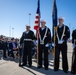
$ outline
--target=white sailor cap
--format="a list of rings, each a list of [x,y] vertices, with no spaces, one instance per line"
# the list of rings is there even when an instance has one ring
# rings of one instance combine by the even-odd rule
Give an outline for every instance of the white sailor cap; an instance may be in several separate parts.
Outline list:
[[[64,17],[59,17],[58,20],[64,20]]]
[[[46,20],[42,20],[39,22],[45,22],[46,24]]]
[[[30,27],[30,25],[28,24],[25,25]]]

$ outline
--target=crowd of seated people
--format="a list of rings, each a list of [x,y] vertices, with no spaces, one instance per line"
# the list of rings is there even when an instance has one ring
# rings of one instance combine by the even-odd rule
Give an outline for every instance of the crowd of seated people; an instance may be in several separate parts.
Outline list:
[[[4,36],[0,36],[0,58],[7,58],[11,57],[13,59],[20,58],[19,61],[22,59],[23,47],[23,45],[21,49],[20,46],[19,39],[11,38],[10,40],[7,38],[2,37]],[[33,42],[32,51],[32,56],[34,57],[36,50],[36,44],[37,43]]]

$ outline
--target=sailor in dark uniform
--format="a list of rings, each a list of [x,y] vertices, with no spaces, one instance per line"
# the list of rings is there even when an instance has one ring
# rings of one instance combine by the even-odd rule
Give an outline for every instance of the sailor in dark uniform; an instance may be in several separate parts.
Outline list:
[[[0,36],[0,59],[4,57],[4,48],[3,50],[4,47],[3,36]]]
[[[5,45],[3,35],[1,35],[0,38],[0,50],[4,51],[3,52],[3,58],[7,58],[6,57]]]
[[[72,63],[71,72],[72,74],[76,74],[76,28],[74,31],[73,29],[72,36],[72,42],[73,50],[72,59]]]
[[[4,54],[6,59],[7,57],[7,52],[8,54],[9,56],[9,50],[8,52],[9,46],[8,38],[5,38],[4,47]]]
[[[41,20],[41,26],[39,30],[39,36],[38,49],[38,68],[42,68],[42,53],[44,53],[44,66],[47,71],[48,68],[48,63],[49,65],[48,60],[48,53],[49,43],[51,43],[51,33],[49,28],[45,26],[46,22],[45,20]]]
[[[57,71],[59,68],[59,63],[60,51],[62,55],[62,67],[64,72],[67,73],[68,69],[68,65],[67,56],[67,41],[70,37],[70,31],[68,27],[69,26],[67,26],[63,24],[64,20],[63,18],[59,18],[59,20],[58,18],[59,24],[57,28],[56,35],[55,47],[55,51],[54,64],[54,71]]]
[[[23,62],[22,66],[26,66],[27,64],[27,56],[28,58],[28,63],[30,68],[32,65],[32,42],[35,38],[34,32],[31,30],[30,29],[30,25],[26,25],[26,29],[25,33],[24,31],[20,40],[20,44],[24,43],[23,56]]]

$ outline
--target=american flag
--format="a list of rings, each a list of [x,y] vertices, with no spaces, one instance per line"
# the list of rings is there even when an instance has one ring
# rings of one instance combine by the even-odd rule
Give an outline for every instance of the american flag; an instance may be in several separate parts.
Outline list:
[[[36,5],[38,5],[36,14],[35,21],[34,28],[36,31],[37,33],[40,26],[40,0],[38,0],[38,4]]]

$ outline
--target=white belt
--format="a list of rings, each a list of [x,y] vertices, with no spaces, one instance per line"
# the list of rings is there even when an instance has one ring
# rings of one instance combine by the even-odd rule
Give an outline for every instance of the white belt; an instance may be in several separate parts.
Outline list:
[[[24,39],[24,41],[32,41],[32,39]]]

